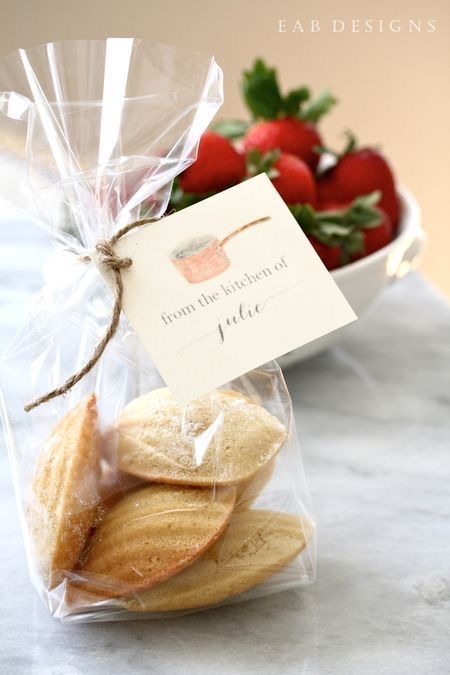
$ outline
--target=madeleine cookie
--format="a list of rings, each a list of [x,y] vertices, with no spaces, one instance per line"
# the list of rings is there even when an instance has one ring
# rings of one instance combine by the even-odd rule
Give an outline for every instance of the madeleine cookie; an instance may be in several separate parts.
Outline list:
[[[220,536],[230,517],[235,503],[236,491],[235,487],[222,487],[213,490],[169,485],[152,484],[139,488],[125,496],[109,510],[95,532],[88,547],[78,575],[85,579],[75,584],[86,590],[109,597],[114,597],[150,587],[183,569],[201,555]]]
[[[237,486],[236,508],[250,508],[251,505],[266,486],[273,474],[275,466],[276,458],[273,458],[270,462],[261,469],[249,480],[239,484]]]
[[[180,406],[168,390],[164,387],[134,400],[125,407],[119,419],[118,465],[124,471],[156,482],[202,486],[233,484],[249,480],[274,457],[286,439],[286,429],[278,420],[262,407],[237,394],[221,390],[192,402],[184,407]]]
[[[40,571],[49,589],[53,588],[64,579],[65,573],[75,566],[95,519],[98,498],[99,458],[97,447],[97,417],[95,396],[93,393],[67,414],[56,426],[37,459],[31,487],[30,501],[27,514],[30,533],[40,566]]]
[[[234,513],[229,525],[223,536],[198,560],[178,574],[150,590],[144,591],[122,600],[124,606],[131,611],[169,611],[193,609],[216,604],[228,598],[241,593],[262,582],[296,557],[306,547],[312,528],[309,522],[292,515],[261,510],[245,510]]]

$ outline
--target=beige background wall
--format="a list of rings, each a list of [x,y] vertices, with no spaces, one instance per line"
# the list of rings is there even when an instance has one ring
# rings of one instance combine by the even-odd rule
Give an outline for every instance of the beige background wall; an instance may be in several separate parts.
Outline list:
[[[423,265],[423,271],[450,296],[450,210],[447,205],[450,189],[450,0],[440,0],[254,0],[1,0],[0,56],[18,47],[65,38],[133,35],[181,45],[214,53],[225,73],[225,102],[222,115],[244,115],[237,85],[241,71],[259,54],[279,67],[285,87],[308,83],[316,90],[328,84],[339,98],[340,104],[321,127],[330,145],[339,143],[339,134],[346,128],[352,128],[363,142],[380,144],[394,164],[399,180],[415,193],[423,208],[423,223],[429,234],[429,242]],[[350,19],[400,19],[401,32],[351,33]],[[287,19],[290,28],[298,17],[304,25],[305,33],[277,33],[278,19]],[[333,18],[344,20],[346,32],[333,34],[328,26]],[[422,20],[422,33],[408,33],[407,19]],[[319,19],[321,26],[319,33],[306,32],[309,19]],[[428,34],[424,29],[427,19],[436,20],[436,31]]]

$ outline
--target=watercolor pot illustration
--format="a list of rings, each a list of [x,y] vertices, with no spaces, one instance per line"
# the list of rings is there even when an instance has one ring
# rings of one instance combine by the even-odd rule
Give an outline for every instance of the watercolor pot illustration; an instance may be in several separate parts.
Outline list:
[[[224,248],[227,243],[233,238],[247,229],[257,224],[267,221],[271,218],[267,216],[250,222],[240,227],[233,231],[221,240],[213,235],[201,235],[190,239],[177,246],[172,252],[170,256],[171,261],[186,280],[190,283],[198,283],[215,277],[228,268],[230,264],[230,260]]]

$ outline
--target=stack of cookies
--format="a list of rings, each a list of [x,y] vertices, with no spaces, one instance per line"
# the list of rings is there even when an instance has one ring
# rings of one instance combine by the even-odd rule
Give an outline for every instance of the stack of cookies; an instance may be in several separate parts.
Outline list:
[[[159,389],[134,400],[122,411],[117,425],[114,478],[105,496],[101,451],[105,443],[98,433],[95,395],[87,397],[58,424],[38,457],[33,480],[28,515],[29,527],[41,575],[49,591],[64,582],[65,599],[73,607],[91,605],[111,599],[126,610],[156,612],[193,609],[217,604],[262,582],[296,557],[307,544],[312,526],[305,520],[290,514],[251,508],[255,498],[271,476],[276,455],[286,441],[286,428],[264,408],[241,394],[228,390],[219,390],[184,407],[180,406],[167,389]]]

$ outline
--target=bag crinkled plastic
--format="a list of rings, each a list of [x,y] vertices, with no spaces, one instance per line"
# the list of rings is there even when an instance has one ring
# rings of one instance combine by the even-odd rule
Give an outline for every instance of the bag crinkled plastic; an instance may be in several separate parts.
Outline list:
[[[67,41],[19,51],[0,62],[0,132],[3,156],[19,164],[21,179],[13,192],[3,184],[3,195],[49,232],[57,248],[45,271],[47,284],[33,301],[28,321],[3,356],[1,364],[2,419],[20,507],[32,581],[53,616],[69,621],[90,621],[169,616],[258,596],[309,583],[315,574],[315,534],[288,392],[278,365],[272,362],[244,375],[212,393],[181,408],[162,383],[158,373],[123,314],[118,330],[95,367],[69,392],[26,414],[22,405],[32,397],[54,389],[88,360],[110,321],[112,297],[94,265],[80,261],[101,238],[110,238],[119,228],[142,217],[163,216],[174,178],[195,159],[198,141],[222,102],[222,76],[212,57],[137,39],[112,38],[102,41]]]

